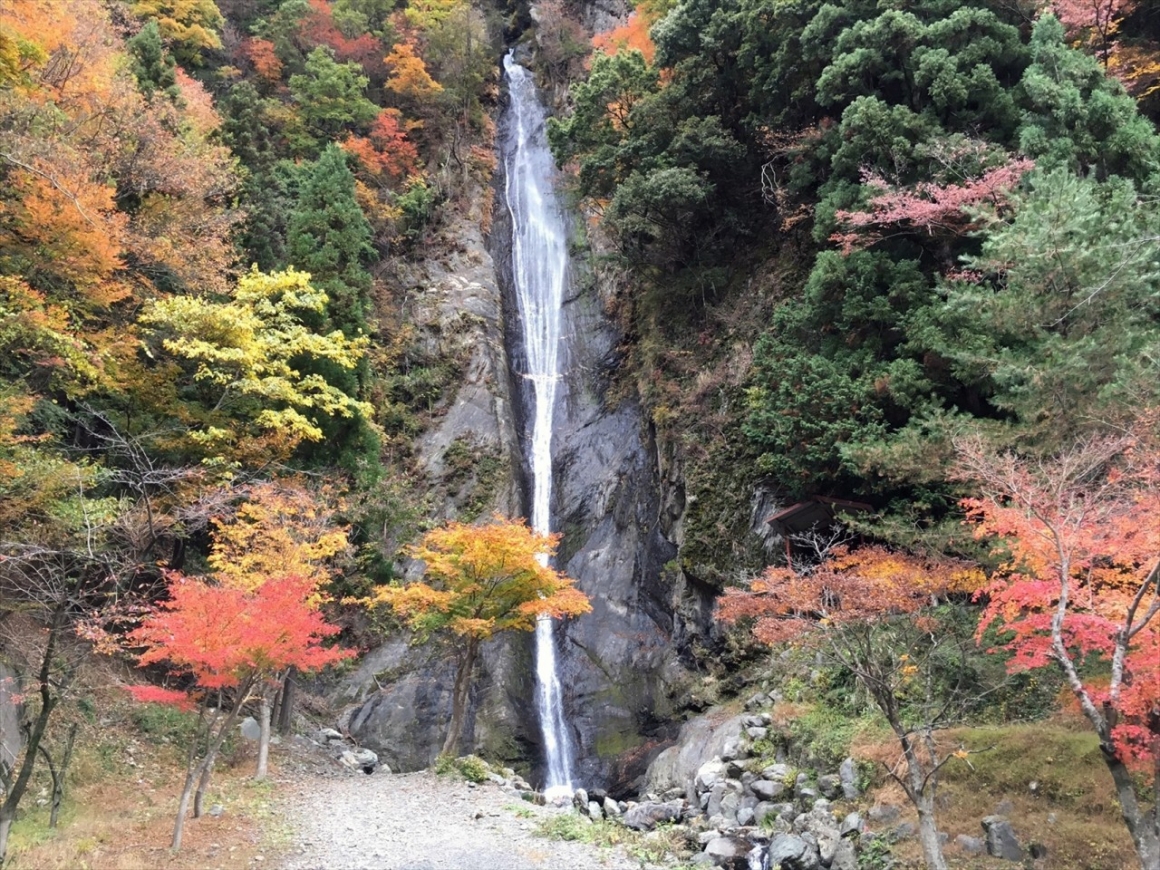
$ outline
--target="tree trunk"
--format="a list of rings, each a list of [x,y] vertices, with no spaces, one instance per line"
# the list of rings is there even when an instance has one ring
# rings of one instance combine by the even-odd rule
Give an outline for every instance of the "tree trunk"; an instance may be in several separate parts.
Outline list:
[[[935,805],[935,790],[933,786],[937,772],[928,777],[924,772],[924,765],[914,744],[909,735],[900,736],[904,755],[907,766],[908,794],[917,811],[919,824],[919,838],[927,870],[949,870],[942,850],[938,832]],[[937,761],[931,758],[931,766],[937,765]]]
[[[288,734],[291,728],[296,692],[296,679],[297,669],[292,665],[289,669],[283,682],[282,697],[277,723],[278,733],[284,736]]]
[[[260,700],[260,713],[259,717],[260,731],[256,772],[254,779],[263,780],[268,776],[268,760],[271,731],[271,706],[267,696],[264,692]]]
[[[447,736],[442,751],[443,755],[455,756],[461,739],[464,724],[473,668],[478,649],[478,640],[469,639],[462,655],[457,672],[453,693],[452,715]]]
[[[1129,771],[1114,749],[1110,737],[1101,743],[1105,763],[1112,775],[1120,805],[1122,816],[1131,836],[1143,870],[1158,870],[1160,866],[1160,836],[1157,832],[1157,818],[1160,814],[1160,802],[1149,811],[1141,810]]]
[[[206,792],[211,781],[216,761],[216,752],[213,757],[209,759],[209,763],[205,765],[199,778],[193,801],[193,814],[194,818],[200,818],[203,813],[204,797]]]
[[[11,827],[14,820],[15,807],[13,807],[11,813],[8,812],[6,807],[0,807],[0,868],[4,864]]]
[[[188,769],[180,798],[171,845],[172,851],[178,851],[181,847],[184,829],[185,818],[189,808],[190,799],[194,785],[201,772],[201,764]]]
[[[57,827],[60,809],[63,801],[63,796],[68,769],[71,763],[78,727],[77,723],[73,723],[70,727],[60,768],[59,776],[54,777],[49,827],[53,828]]]

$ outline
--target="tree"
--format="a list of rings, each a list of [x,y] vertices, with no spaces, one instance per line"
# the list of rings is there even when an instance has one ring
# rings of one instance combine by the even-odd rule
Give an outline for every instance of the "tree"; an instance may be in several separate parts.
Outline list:
[[[314,147],[337,138],[352,129],[364,129],[378,116],[379,108],[364,95],[369,81],[356,63],[337,63],[331,49],[320,45],[312,50],[306,60],[304,73],[290,76],[288,83],[292,97],[314,141]]]
[[[204,62],[203,52],[221,48],[220,30],[224,20],[214,0],[137,0],[132,7],[137,16],[156,21],[162,36],[173,45],[177,58],[184,63],[199,66]]]
[[[289,576],[268,579],[252,592],[229,586],[216,586],[175,573],[170,576],[169,599],[163,602],[128,636],[131,643],[145,648],[138,661],[141,666],[164,662],[188,676],[195,686],[188,692],[147,685],[131,687],[130,692],[142,702],[154,701],[188,709],[200,700],[199,735],[190,741],[186,776],[180,798],[171,848],[180,849],[186,814],[196,784],[199,804],[219,749],[243,708],[255,692],[266,698],[265,683],[277,683],[287,668],[294,667],[309,673],[351,656],[349,651],[323,646],[323,641],[340,630],[328,624],[309,602],[315,586],[308,580]],[[270,710],[267,702],[261,704],[262,729],[268,735]],[[259,759],[259,774],[264,775],[264,759]],[[204,745],[205,751],[199,756],[198,745]]]
[[[800,643],[853,674],[873,699],[897,737],[902,753],[902,773],[888,769],[918,811],[920,843],[929,870],[946,870],[936,820],[936,797],[940,769],[956,755],[943,755],[935,744],[934,731],[968,701],[968,669],[962,665],[968,648],[947,622],[939,620],[935,604],[951,595],[972,592],[984,581],[980,571],[964,563],[919,558],[873,545],[853,550],[837,545],[820,565],[797,571],[789,567],[771,567],[747,589],[728,589],[717,603],[716,617],[726,622],[751,621],[754,638],[766,644]],[[948,681],[937,693],[931,691],[936,679]]]
[[[324,335],[304,325],[304,318],[321,314],[327,303],[326,294],[310,285],[308,274],[291,269],[268,276],[254,270],[240,280],[230,300],[220,302],[207,297],[179,296],[157,301],[139,318],[147,336],[146,348],[156,360],[169,362],[191,400],[192,421],[199,425],[189,436],[212,456],[241,446],[247,427],[267,436],[266,449],[290,450],[301,441],[322,439],[322,421],[331,416],[370,416],[370,409],[349,394],[329,384],[321,375],[302,372],[302,362],[318,360],[348,371],[356,367],[366,347],[365,338],[349,339],[337,330]]]
[[[447,632],[457,641],[457,671],[453,693],[452,715],[442,752],[449,755],[459,748],[474,668],[482,642],[509,630],[533,631],[538,619],[580,615],[591,610],[587,597],[573,586],[574,582],[548,565],[559,537],[535,533],[524,522],[508,520],[496,515],[490,524],[474,526],[453,522],[427,533],[419,544],[407,550],[411,557],[425,563],[424,581],[405,585],[393,584],[381,587],[364,603],[385,606],[401,617],[424,639],[433,632]]]
[[[176,78],[176,65],[174,59],[165,49],[162,43],[159,26],[155,20],[149,20],[139,33],[126,42],[126,46],[133,58],[133,71],[141,91],[147,97],[151,97],[154,92],[160,92],[171,99],[177,98],[179,94]]]
[[[1123,818],[1144,870],[1160,866],[1160,521],[1160,460],[1153,417],[1142,424],[1143,436],[1090,436],[1045,459],[995,451],[979,438],[960,440],[957,476],[978,486],[981,493],[965,502],[979,538],[995,542],[1004,560],[984,591],[986,606],[979,624],[979,637],[994,625],[1002,634],[1001,645],[1011,653],[1011,671],[1058,667],[1100,742],[1101,754],[1115,785]],[[1152,778],[1152,807],[1142,806],[1132,768],[1147,762],[1141,771]]]

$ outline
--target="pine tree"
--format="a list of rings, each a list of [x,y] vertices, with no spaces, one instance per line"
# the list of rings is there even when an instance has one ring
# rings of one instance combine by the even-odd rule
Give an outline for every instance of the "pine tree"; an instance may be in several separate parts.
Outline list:
[[[132,57],[132,68],[140,89],[148,97],[159,91],[166,96],[175,100],[180,96],[176,81],[176,65],[174,59],[166,50],[161,40],[160,30],[156,21],[150,20],[139,33],[127,41],[126,45]]]

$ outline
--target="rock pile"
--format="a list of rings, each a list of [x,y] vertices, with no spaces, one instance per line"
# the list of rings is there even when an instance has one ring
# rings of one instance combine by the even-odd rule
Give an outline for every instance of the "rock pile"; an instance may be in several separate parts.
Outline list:
[[[335,760],[344,767],[355,772],[360,771],[368,775],[373,774],[377,769],[388,773],[392,772],[385,764],[381,765],[377,754],[372,750],[354,746],[338,731],[332,728],[321,728],[315,736],[313,742],[328,749]]]

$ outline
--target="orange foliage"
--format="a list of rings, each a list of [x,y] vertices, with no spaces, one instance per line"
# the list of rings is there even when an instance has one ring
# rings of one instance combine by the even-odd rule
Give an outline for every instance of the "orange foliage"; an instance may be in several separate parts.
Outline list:
[[[340,144],[346,151],[356,157],[364,170],[371,176],[377,179],[384,176],[395,183],[418,173],[419,155],[415,145],[408,137],[407,132],[399,123],[402,116],[400,110],[388,108],[381,111],[372,126],[368,137],[349,136]]]
[[[370,34],[365,33],[353,38],[346,37],[334,22],[330,4],[323,0],[309,0],[309,11],[299,22],[299,32],[302,42],[309,47],[324,45],[332,49],[337,60],[342,63],[357,62],[370,79],[381,82],[386,72],[382,55],[383,45],[377,38]]]
[[[655,59],[656,47],[648,33],[656,19],[643,10],[637,9],[631,13],[625,24],[604,33],[593,36],[592,43],[595,50],[611,55],[624,51],[640,51],[647,63],[651,65]]]
[[[409,43],[398,43],[384,59],[390,71],[385,87],[400,97],[422,104],[431,100],[443,91],[443,87],[431,77],[422,58],[418,56],[415,47]]]
[[[861,623],[871,623],[887,615],[912,614],[949,595],[975,592],[985,581],[984,575],[975,567],[959,561],[922,559],[874,545],[853,550],[839,546],[825,562],[805,574],[788,568],[771,566],[748,589],[727,589],[717,603],[717,618],[728,623],[754,619],[753,636],[762,643],[772,644],[790,641],[812,632]]]
[[[277,56],[273,42],[268,40],[257,38],[247,38],[244,43],[244,53],[252,64],[258,77],[267,84],[275,85],[281,81],[283,66],[282,62]]]
[[[453,522],[428,533],[408,554],[426,564],[425,582],[381,587],[368,603],[386,605],[421,632],[445,629],[456,635],[481,641],[505,630],[533,630],[539,616],[558,618],[583,614],[592,609],[586,596],[574,586],[574,581],[549,566],[559,536],[537,534],[523,523],[496,516],[488,525],[474,526]]]

